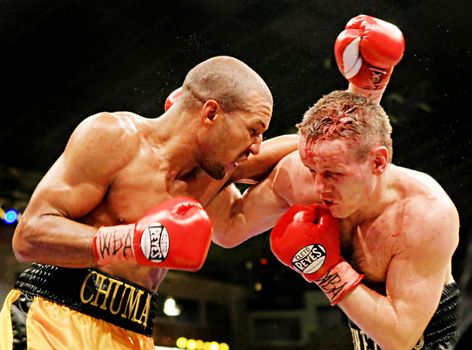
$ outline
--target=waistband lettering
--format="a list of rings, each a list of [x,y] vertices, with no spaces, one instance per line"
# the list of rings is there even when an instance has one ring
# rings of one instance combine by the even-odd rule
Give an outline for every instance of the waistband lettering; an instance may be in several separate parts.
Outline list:
[[[80,299],[83,304],[88,304],[93,298],[93,293],[87,300],[84,296],[85,292],[85,288],[87,284],[90,277],[91,277],[92,273],[89,273],[85,278],[81,286],[80,293]]]
[[[120,316],[125,319],[147,327],[148,319],[150,311],[151,301],[151,294],[147,293],[147,299],[142,301],[142,297],[145,292],[133,286],[123,282],[99,273],[96,271],[90,271],[83,281],[80,291],[80,299],[82,303],[105,310],[111,314],[116,315],[121,312]],[[90,287],[91,282],[93,287]]]

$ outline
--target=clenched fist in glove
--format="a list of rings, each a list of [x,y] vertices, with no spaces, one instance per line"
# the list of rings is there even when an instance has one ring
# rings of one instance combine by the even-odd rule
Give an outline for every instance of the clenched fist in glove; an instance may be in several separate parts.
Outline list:
[[[176,197],[157,205],[135,224],[101,227],[94,236],[93,241],[94,255],[99,266],[122,261],[131,261],[143,265],[193,271],[198,270],[203,264],[210,246],[213,229],[209,217],[199,202],[191,198],[183,197]]]
[[[364,276],[358,273],[341,257],[340,248],[340,231],[339,220],[330,215],[329,211],[323,208],[318,204],[310,205],[294,205],[285,213],[272,230],[270,237],[270,243],[272,251],[277,258],[285,265],[300,273],[307,281],[316,283],[323,291],[333,305],[337,304],[347,293],[359,284]]]
[[[364,15],[360,15],[351,19],[347,24],[344,30],[338,36],[335,43],[335,55],[338,67],[341,72],[349,82],[358,87],[363,89],[374,90],[382,89],[387,85],[395,65],[399,63],[403,55],[405,47],[405,43],[403,35],[399,28],[392,24],[374,17]]]

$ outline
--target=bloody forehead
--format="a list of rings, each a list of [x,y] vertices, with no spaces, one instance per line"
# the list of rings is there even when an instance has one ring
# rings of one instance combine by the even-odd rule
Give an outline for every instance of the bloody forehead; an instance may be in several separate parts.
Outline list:
[[[313,160],[316,155],[316,145],[321,143],[325,141],[334,141],[334,138],[311,138],[307,139],[305,136],[301,136],[299,145],[299,149],[300,157],[307,160],[309,159]],[[352,155],[357,155],[362,147],[361,141],[357,138],[342,138],[338,140],[345,146],[342,149]]]
[[[313,158],[314,153],[313,148],[313,146],[315,142],[313,139],[308,140],[304,137],[302,136],[300,140],[300,145],[299,150],[302,158],[306,159],[307,158]]]

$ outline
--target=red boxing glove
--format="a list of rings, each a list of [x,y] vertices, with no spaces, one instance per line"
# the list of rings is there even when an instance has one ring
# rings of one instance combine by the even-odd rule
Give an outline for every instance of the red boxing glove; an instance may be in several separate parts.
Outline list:
[[[99,266],[121,261],[133,261],[143,265],[192,271],[198,270],[203,264],[210,246],[213,229],[209,217],[199,202],[191,198],[183,197],[176,197],[158,205],[151,210],[140,220],[135,224],[101,227],[93,238],[93,247],[96,260]]]
[[[180,87],[175,90],[166,98],[164,106],[164,111],[167,112],[174,103],[181,97],[182,93],[182,87]]]
[[[405,47],[405,43],[403,35],[399,28],[392,24],[370,16],[364,15],[360,15],[351,19],[347,24],[345,30],[338,35],[335,44],[335,55],[337,63],[339,69],[346,79],[356,86],[365,89],[374,90],[381,89],[387,85],[395,65],[399,63],[403,55]]]
[[[329,211],[316,204],[310,205],[294,205],[286,212],[274,227],[270,236],[270,243],[273,254],[284,264],[302,275],[307,281],[316,283],[323,291],[333,305],[337,304],[347,293],[359,284],[364,276],[358,273],[341,257],[340,248],[340,231],[339,220],[330,215]]]

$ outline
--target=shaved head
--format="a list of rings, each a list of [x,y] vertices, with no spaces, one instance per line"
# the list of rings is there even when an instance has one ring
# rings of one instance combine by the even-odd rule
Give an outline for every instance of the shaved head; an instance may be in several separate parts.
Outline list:
[[[184,81],[182,98],[184,103],[188,106],[196,102],[204,103],[211,99],[216,100],[225,111],[229,112],[237,110],[246,110],[246,104],[250,97],[256,94],[263,95],[272,105],[272,96],[268,87],[262,78],[251,68],[243,62],[235,58],[227,56],[217,56],[202,62],[189,71]]]

